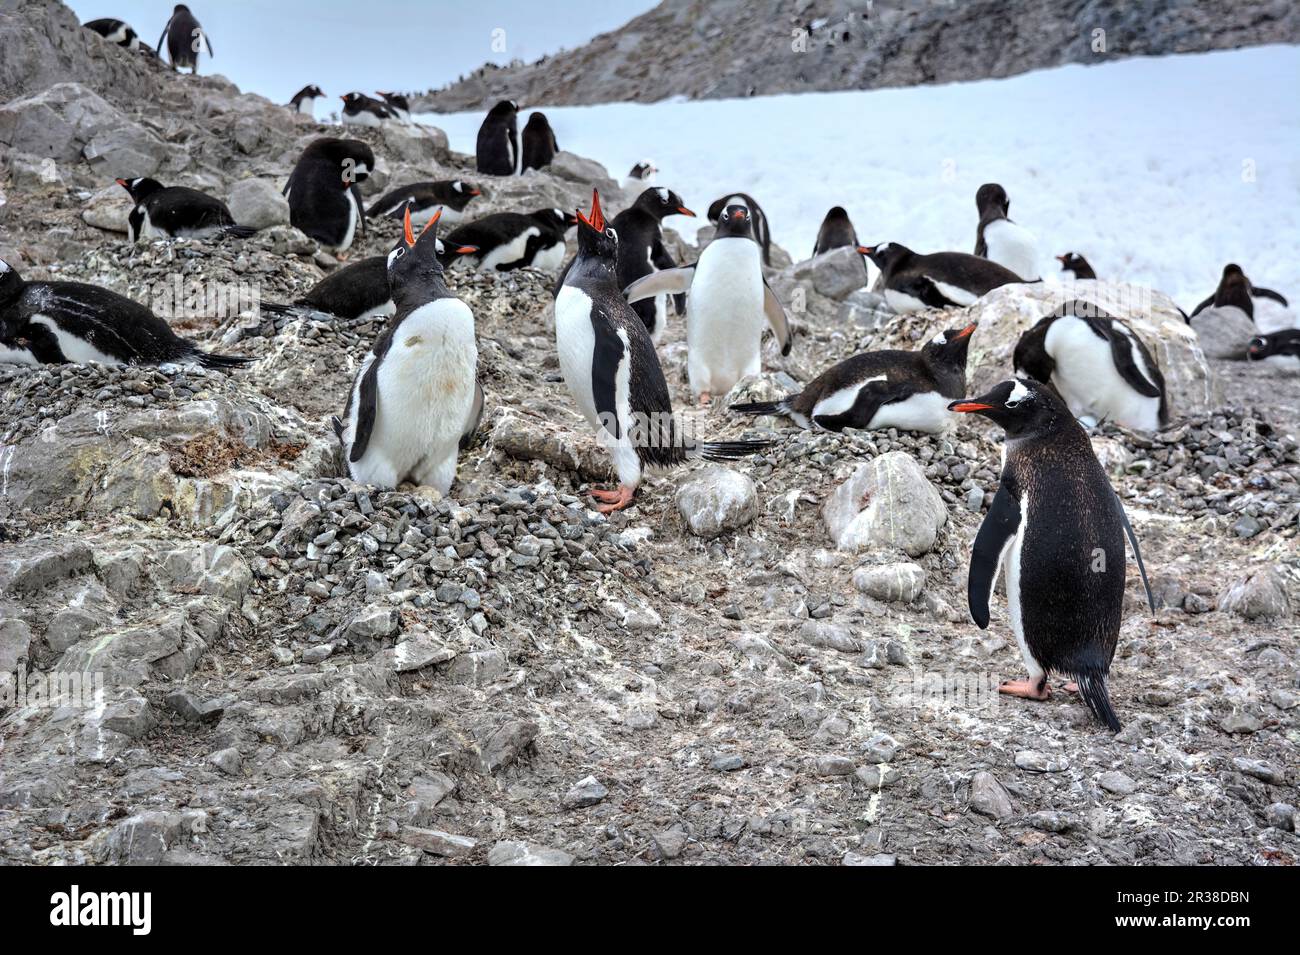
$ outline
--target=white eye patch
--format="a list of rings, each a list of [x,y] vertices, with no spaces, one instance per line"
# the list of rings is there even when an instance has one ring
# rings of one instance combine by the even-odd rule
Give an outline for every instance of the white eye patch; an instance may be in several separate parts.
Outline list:
[[[1008,398],[1008,403],[1021,401],[1032,396],[1033,392],[1021,381],[1017,379],[1013,388]]]
[[[387,257],[387,266],[391,268],[396,259],[405,254],[405,249],[399,247],[392,250]]]
[[[452,183],[454,191],[459,192],[463,192],[463,185],[461,181],[456,181]]]
[[[931,344],[938,345],[943,345],[947,343],[946,333],[940,333],[931,340]]]
[[[665,188],[660,188],[656,190],[661,199],[662,202],[667,203],[669,200],[669,190]]]

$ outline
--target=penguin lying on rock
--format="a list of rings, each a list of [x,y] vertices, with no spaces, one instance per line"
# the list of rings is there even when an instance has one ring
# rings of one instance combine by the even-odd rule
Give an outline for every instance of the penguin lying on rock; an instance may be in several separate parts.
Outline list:
[[[380,127],[385,120],[396,118],[395,112],[384,102],[359,92],[351,92],[340,96],[343,103],[341,122],[345,125],[354,125],[370,127]]]
[[[166,187],[156,180],[147,178],[116,179],[136,203],[128,217],[128,238],[133,243],[158,238],[203,238],[217,236],[245,238],[256,233],[257,229],[237,224],[225,203],[198,190],[178,186]]]
[[[141,44],[137,33],[127,22],[114,18],[100,18],[84,23],[85,27],[97,33],[107,41],[133,51],[139,51]]]
[[[1249,344],[1247,352],[1248,358],[1253,361],[1273,360],[1273,363],[1285,365],[1294,368],[1300,366],[1300,329],[1288,329],[1253,338]]]
[[[404,123],[411,123],[409,101],[405,95],[393,92],[377,91],[394,118]]]
[[[447,242],[454,246],[474,246],[477,251],[467,256],[465,260],[485,271],[507,271],[527,267],[556,271],[562,266],[566,249],[565,233],[577,223],[576,216],[558,209],[541,209],[529,214],[513,213],[497,213],[460,226],[448,233]]]
[[[436,251],[436,214],[417,239],[408,216],[404,223],[404,235],[387,257],[388,282],[397,310],[359,366],[343,418],[333,420],[351,479],[389,489],[408,479],[446,494],[454,481],[459,447],[477,427],[483,410],[483,395],[477,380],[477,349],[473,314],[468,306],[448,290]]]
[[[888,242],[869,247],[859,247],[858,251],[869,258],[880,269],[886,303],[896,312],[913,312],[929,308],[964,307],[972,304],[989,291],[1002,285],[1020,283],[1022,279],[1005,267],[982,257],[956,252],[919,254],[898,243]]]
[[[760,402],[731,405],[732,411],[758,415],[786,415],[801,427],[840,431],[847,427],[876,430],[890,428],[937,433],[951,428],[954,419],[948,405],[966,392],[965,370],[970,338],[977,326],[973,324],[938,334],[918,351],[884,350],[863,353],[842,361],[816,377],[798,394],[773,402]]]
[[[1013,357],[1014,373],[1052,384],[1075,416],[1090,426],[1107,419],[1127,428],[1155,431],[1169,422],[1165,380],[1157,363],[1138,335],[1125,323],[1086,301],[1069,301],[1024,332],[1016,346]]]
[[[461,222],[470,203],[482,194],[480,188],[472,183],[458,179],[415,183],[392,190],[373,203],[366,212],[366,216],[372,219],[382,217],[391,218],[401,221],[409,205],[413,226],[422,228],[441,206],[442,211],[440,222],[449,226]]]
[[[1124,537],[1129,536],[1152,610],[1154,605],[1136,538],[1119,500],[1092,449],[1090,439],[1052,388],[1031,379],[1019,378],[1002,382],[984,395],[951,403],[952,412],[981,414],[1006,430],[1006,450],[999,488],[973,544],[968,579],[968,600],[972,618],[982,630],[990,624],[989,599],[999,572],[1004,574],[1010,623],[1029,674],[1027,679],[1002,683],[1001,693],[1044,701],[1051,694],[1046,678],[1051,671],[1071,676],[1090,711],[1113,732],[1122,728],[1107,693],[1106,680],[1116,649],[1122,619],[1126,569]]]
[[[207,368],[227,370],[247,363],[251,359],[204,352],[191,342],[175,334],[167,323],[145,306],[101,287],[77,282],[27,282],[6,261],[0,260],[0,361],[19,364],[96,363],[107,365],[193,363]]]
[[[579,409],[611,455],[620,485],[617,490],[594,490],[591,495],[600,502],[597,510],[608,513],[630,505],[645,468],[672,468],[694,459],[730,460],[756,453],[771,443],[754,441],[700,442],[684,432],[673,414],[668,387],[652,341],[643,321],[621,296],[616,276],[618,235],[605,221],[597,192],[593,191],[591,217],[579,215],[577,256],[555,300],[556,341],[562,376]]]

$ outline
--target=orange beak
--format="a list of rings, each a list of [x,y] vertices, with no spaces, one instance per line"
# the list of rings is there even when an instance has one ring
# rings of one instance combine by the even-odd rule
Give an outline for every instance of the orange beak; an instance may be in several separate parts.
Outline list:
[[[114,181],[119,185],[125,188],[128,188],[128,182],[122,178],[118,178]]]
[[[687,208],[683,206],[678,206],[677,213],[685,216],[694,217],[697,215],[694,212]]]
[[[436,224],[442,215],[443,208],[439,207],[423,228],[421,232],[421,236]]]
[[[481,195],[481,190],[473,187],[470,191],[470,196],[477,196]]]
[[[870,256],[874,251],[874,247],[860,246],[857,249],[858,252],[863,255]]]
[[[408,247],[414,247],[416,240],[412,227],[409,204],[404,211],[404,240]]]
[[[603,232],[605,228],[605,222],[599,199],[598,190],[593,189],[592,211],[590,218],[584,216],[580,209],[577,213],[578,218],[584,223],[599,232]]]
[[[458,255],[467,255],[478,251],[480,247],[472,245],[461,245],[455,250]]]
[[[968,337],[975,331],[978,323],[971,323],[971,324],[962,329],[954,338],[960,339]]]
[[[1054,257],[1063,264],[1065,263],[1067,257],[1064,255],[1058,255]]]
[[[961,413],[968,413],[977,412],[985,410],[992,410],[993,406],[987,404],[976,402],[957,402],[949,405],[949,410]]]

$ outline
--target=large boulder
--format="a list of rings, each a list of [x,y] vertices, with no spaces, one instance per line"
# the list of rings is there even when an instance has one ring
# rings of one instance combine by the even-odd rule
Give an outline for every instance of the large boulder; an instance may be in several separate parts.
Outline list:
[[[227,204],[236,222],[259,230],[279,225],[289,225],[290,211],[288,201],[274,184],[267,179],[251,178],[236,183],[230,191]]]
[[[712,538],[750,523],[758,514],[758,499],[754,482],[745,474],[724,467],[710,467],[689,478],[679,489],[676,496],[677,506],[691,533],[699,537]]]
[[[868,280],[864,257],[853,248],[844,247],[834,249],[793,266],[793,277],[798,280],[809,280],[817,293],[837,301],[844,300],[851,294],[866,287]]]
[[[837,488],[825,505],[823,515],[829,533],[839,550],[853,551],[876,546],[899,549],[911,557],[919,557],[934,548],[940,530],[947,520],[947,509],[939,492],[926,477],[920,465],[907,452],[895,451],[880,456],[860,466],[849,479]]]
[[[1190,320],[1190,325],[1197,335],[1203,351],[1207,357],[1224,360],[1246,360],[1249,343],[1259,332],[1253,320],[1242,311],[1236,307],[1212,308],[1205,310]]]

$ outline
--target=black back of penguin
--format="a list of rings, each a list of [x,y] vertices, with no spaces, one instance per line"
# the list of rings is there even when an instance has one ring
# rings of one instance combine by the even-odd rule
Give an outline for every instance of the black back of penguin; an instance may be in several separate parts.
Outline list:
[[[164,48],[164,41],[172,68],[190,67],[197,73],[197,63],[200,46],[205,46],[209,56],[214,56],[210,41],[198,21],[185,4],[177,4],[160,37],[158,47],[159,54]]]
[[[514,174],[519,148],[518,144],[517,115],[518,105],[512,101],[504,100],[499,102],[489,111],[478,132],[476,144],[476,169],[482,174],[505,176]]]
[[[824,253],[832,249],[843,247],[851,247],[856,248],[859,244],[854,228],[847,212],[843,207],[835,206],[829,210],[820,227],[813,251],[814,256]]]
[[[616,275],[620,288],[625,288],[634,281],[657,270],[677,267],[675,263],[664,248],[662,241],[662,219],[675,214],[694,216],[678,194],[666,188],[649,188],[642,192],[632,206],[616,215],[610,224],[618,236]],[[649,329],[655,332],[656,306],[653,299],[645,299],[630,305]]]
[[[523,156],[521,170],[540,169],[550,164],[559,150],[555,135],[544,114],[540,112],[533,112],[522,132],[522,144]]]
[[[198,190],[181,186],[164,186],[156,180],[145,177],[131,180],[118,179],[117,183],[127,190],[137,204],[137,209],[132,212],[131,224],[137,231],[143,222],[139,213],[142,209],[147,215],[153,228],[173,237],[190,233],[235,226],[235,220],[224,202]]]
[[[985,183],[977,190],[976,201],[979,218],[974,255],[987,258],[988,248],[984,233],[985,228],[992,222],[1009,217],[1009,199],[1003,187],[996,183]]]
[[[365,181],[374,166],[375,159],[372,149],[362,141],[325,137],[313,141],[304,150],[288,180],[286,191],[291,213],[291,224],[312,238],[329,246],[338,246],[353,226],[352,217],[361,211],[358,183]],[[349,192],[353,195],[356,205],[349,198]]]
[[[114,18],[100,18],[84,23],[85,27],[95,32],[108,41],[128,49],[136,49],[140,46],[138,35],[134,29],[124,21]]]

